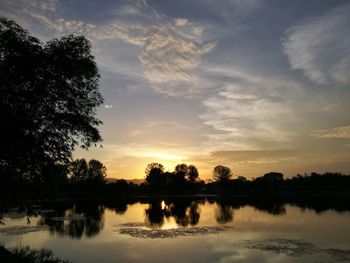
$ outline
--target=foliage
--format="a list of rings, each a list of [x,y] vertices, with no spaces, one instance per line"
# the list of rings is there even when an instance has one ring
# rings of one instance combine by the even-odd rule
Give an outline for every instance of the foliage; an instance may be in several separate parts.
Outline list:
[[[91,44],[84,36],[70,35],[44,43],[42,43],[14,22],[5,18],[0,18],[0,93],[0,124],[2,128],[3,138],[0,143],[0,172],[7,175],[28,181],[40,177],[45,166],[57,163],[68,163],[75,146],[79,144],[84,148],[88,148],[93,144],[102,140],[97,127],[101,122],[95,116],[97,107],[102,103],[103,99],[98,89],[99,73],[94,58],[91,54]]]
[[[198,179],[199,174],[197,168],[193,165],[188,165],[184,163],[178,164],[175,168],[173,172],[165,172],[164,165],[157,163],[152,163],[147,165],[145,173],[147,174],[145,180],[150,191],[153,192],[177,192],[182,193],[190,191],[196,188],[196,183]]]
[[[220,165],[219,165],[214,168],[212,173],[213,175],[214,180],[218,182],[223,183],[228,182],[232,176],[232,173],[229,167],[224,166]]]
[[[146,180],[147,184],[155,188],[159,187],[166,183],[166,178],[164,175],[164,171],[165,169],[163,165],[159,163],[152,163],[148,164],[145,171],[146,175],[145,182]]]
[[[0,257],[2,261],[3,262],[24,263],[38,263],[36,262],[45,263],[68,263],[72,261],[67,261],[59,259],[54,257],[52,252],[48,250],[42,250],[38,251],[34,250],[30,250],[28,247],[23,249],[8,250],[2,246],[0,246]]]
[[[72,184],[78,187],[76,190],[94,191],[95,190],[105,183],[106,171],[106,167],[100,161],[93,159],[88,162],[84,159],[77,159],[70,163],[68,171],[69,171],[69,177]]]
[[[84,159],[76,159],[69,164],[69,170],[70,180],[73,182],[77,182],[87,180],[88,172],[88,165],[86,160]]]
[[[197,169],[194,165],[189,165],[188,168],[188,173],[187,171],[188,177],[188,181],[192,184],[196,183],[196,181],[197,181],[199,177],[199,173]]]

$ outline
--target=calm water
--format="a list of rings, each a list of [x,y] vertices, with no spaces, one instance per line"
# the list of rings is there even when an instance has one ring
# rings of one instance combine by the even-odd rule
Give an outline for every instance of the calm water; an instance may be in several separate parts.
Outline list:
[[[4,225],[0,227],[0,242],[9,248],[23,247],[28,246],[34,249],[51,249],[57,257],[78,262],[223,262],[350,262],[350,210],[346,202],[331,204],[322,200],[291,204],[269,200],[252,202],[233,200],[224,202],[203,200],[179,200],[175,201],[154,200],[146,202],[133,202],[117,201],[106,203],[92,203],[62,204],[53,208],[34,206],[35,211],[42,214],[28,218],[17,211],[9,211],[3,218]]]

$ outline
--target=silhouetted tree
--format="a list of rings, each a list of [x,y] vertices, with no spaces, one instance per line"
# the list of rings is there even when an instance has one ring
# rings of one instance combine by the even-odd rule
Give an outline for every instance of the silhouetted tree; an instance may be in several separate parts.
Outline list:
[[[145,171],[146,175],[146,176],[145,180],[150,187],[154,190],[159,190],[157,191],[163,190],[160,188],[166,184],[166,178],[164,175],[164,167],[162,164],[158,163],[151,163],[149,164],[148,164]]]
[[[175,172],[176,174],[181,173],[185,176],[186,175],[187,175],[188,170],[188,166],[184,163],[176,165],[175,170]]]
[[[173,191],[178,192],[182,192],[186,191],[186,185],[187,181],[186,179],[188,172],[188,166],[185,164],[184,163],[176,165],[172,178],[170,187],[172,190]]]
[[[106,168],[100,161],[93,159],[89,161],[88,165],[88,169],[87,173],[88,179],[89,180],[95,183],[103,183],[105,182],[106,172]]]
[[[231,172],[230,168],[229,168],[225,166],[219,165],[214,168],[212,173],[214,180],[221,183],[225,183],[225,182],[229,181],[232,176],[232,172]]]
[[[88,165],[86,160],[84,159],[79,159],[72,161],[69,165],[69,170],[70,180],[73,182],[77,182],[86,180],[88,175]]]
[[[268,180],[272,182],[280,182],[284,180],[283,177],[285,176],[281,173],[277,172],[271,172],[264,174],[263,178],[264,180]]]
[[[13,21],[0,17],[0,24],[0,118],[0,126],[2,130],[2,139],[0,143],[0,175],[29,181],[40,176],[45,165],[53,163],[68,163],[71,157],[72,152],[78,143],[84,148],[88,148],[93,144],[101,141],[101,137],[96,127],[102,123],[95,116],[97,107],[102,103],[103,99],[98,89],[99,72],[91,52],[91,44],[84,36],[70,35],[44,43],[42,43]]]
[[[189,165],[187,171],[188,169],[188,179],[191,184],[192,184],[196,183],[197,179],[198,179],[199,175],[197,168],[193,165]]]

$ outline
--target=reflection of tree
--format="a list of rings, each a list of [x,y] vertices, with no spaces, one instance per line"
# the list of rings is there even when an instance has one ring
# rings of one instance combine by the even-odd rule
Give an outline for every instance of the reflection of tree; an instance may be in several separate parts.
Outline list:
[[[55,216],[43,217],[39,223],[39,224],[48,226],[50,232],[64,236],[68,236],[72,238],[80,239],[84,235],[87,237],[92,237],[96,235],[103,229],[104,225],[104,206],[90,206],[85,207],[74,207],[70,209],[56,210]]]
[[[286,214],[286,212],[285,205],[281,203],[272,201],[267,201],[263,202],[257,202],[253,203],[253,206],[257,209],[261,211],[263,211],[273,215],[282,215]]]
[[[169,218],[173,217],[178,225],[183,226],[194,225],[198,224],[200,217],[200,209],[197,201],[185,200],[179,200],[168,202],[166,202],[163,208],[160,200],[158,201],[152,202],[149,206],[145,211],[146,218],[145,219],[147,224],[152,227],[159,227],[163,225],[164,221],[164,217]]]
[[[127,210],[128,206],[127,202],[122,201],[118,201],[120,202],[116,202],[113,206],[114,210],[117,214],[123,215]]]
[[[200,212],[201,212],[197,202],[191,202],[191,205],[189,209],[190,225],[197,225],[199,221],[200,217]]]
[[[233,210],[231,206],[229,204],[225,203],[218,202],[217,204],[217,208],[215,212],[215,217],[217,222],[221,224],[224,224],[232,221],[233,219]]]
[[[145,218],[146,224],[150,226],[151,227],[160,227],[163,225],[164,221],[164,209],[162,209],[161,202],[162,201],[153,201],[155,202],[150,203],[148,209],[145,210]]]

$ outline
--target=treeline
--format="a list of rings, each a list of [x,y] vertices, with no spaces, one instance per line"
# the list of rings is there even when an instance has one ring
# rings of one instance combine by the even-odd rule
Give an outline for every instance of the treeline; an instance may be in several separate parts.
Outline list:
[[[325,173],[323,174],[315,173],[300,175],[290,178],[284,178],[284,174],[277,172],[270,172],[256,178],[249,180],[241,175],[232,180],[233,174],[229,167],[218,165],[212,171],[212,180],[203,181],[199,177],[198,169],[194,165],[178,164],[173,172],[165,171],[164,166],[158,163],[152,163],[147,166],[145,173],[146,173],[145,183],[138,187],[142,193],[186,193],[209,194],[226,194],[237,195],[266,193],[299,192],[307,192],[346,191],[350,191],[350,176],[339,173]]]
[[[224,193],[236,195],[246,194],[285,193],[311,193],[342,192],[350,192],[350,176],[339,173],[332,173],[328,172],[323,174],[315,173],[301,175],[299,174],[291,178],[284,178],[283,173],[274,172],[270,172],[248,181],[245,177],[239,177],[235,179],[228,180],[225,184],[220,184],[218,181],[207,184],[206,189],[206,193]]]
[[[284,178],[284,174],[277,172],[270,172],[250,180],[242,176],[237,176],[232,180],[233,174],[229,167],[218,165],[212,171],[212,179],[204,181],[200,179],[198,170],[194,165],[180,164],[176,165],[173,171],[166,171],[164,166],[159,163],[149,163],[145,170],[145,182],[139,185],[123,179],[119,179],[111,183],[106,180],[107,170],[103,163],[97,160],[76,159],[67,165],[57,165],[46,168],[40,176],[32,179],[23,180],[17,186],[14,191],[5,184],[0,185],[1,191],[0,195],[1,199],[15,201],[27,199],[88,198],[100,197],[109,198],[121,196],[131,197],[144,195],[149,196],[160,195],[167,196],[204,194],[243,196],[247,195],[268,194],[286,194],[290,193],[297,194],[309,193],[316,194],[325,194],[330,191],[332,194],[350,192],[350,176],[339,173],[327,173],[321,174],[315,173],[300,175],[290,178]]]
[[[15,203],[24,199],[55,199],[59,193],[78,193],[82,192],[91,193],[102,193],[106,191],[106,172],[107,170],[103,163],[94,159],[88,161],[84,159],[78,159],[66,164],[58,164],[46,165],[40,174],[34,177],[2,177],[0,187],[0,201],[7,203]]]

